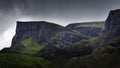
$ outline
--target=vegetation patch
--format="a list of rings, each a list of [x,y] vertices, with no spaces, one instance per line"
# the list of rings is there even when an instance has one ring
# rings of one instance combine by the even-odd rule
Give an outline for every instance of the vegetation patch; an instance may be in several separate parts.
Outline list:
[[[89,37],[89,38],[81,40],[75,43],[77,45],[82,45],[94,42],[96,39],[96,37]]]
[[[36,57],[32,57],[25,55],[21,55],[9,53],[0,53],[0,68],[57,68],[59,67],[55,65],[48,61],[44,59],[39,57],[40,58]]]
[[[119,68],[120,66],[120,55],[113,54],[109,54],[107,53],[105,54],[99,54],[98,56],[98,53],[96,57],[96,55],[91,55],[93,54],[90,55],[78,57],[75,57],[71,59],[65,64],[64,68]]]
[[[11,49],[11,51],[23,54],[30,55],[34,55],[44,47],[44,43],[39,43],[32,37],[28,38],[27,38],[19,42],[14,45],[13,46]]]

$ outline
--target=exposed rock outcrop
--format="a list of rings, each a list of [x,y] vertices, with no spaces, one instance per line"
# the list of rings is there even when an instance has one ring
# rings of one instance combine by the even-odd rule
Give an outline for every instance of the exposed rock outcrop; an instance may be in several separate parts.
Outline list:
[[[109,45],[110,43],[114,43],[118,42],[116,41],[119,37],[120,39],[120,9],[116,9],[118,10],[114,10],[110,11],[109,15],[106,21],[105,22],[105,29],[104,29],[102,34],[101,37],[103,40],[103,45]]]
[[[79,23],[75,23],[67,25],[67,27],[66,28],[70,30],[75,30],[86,36],[91,37],[95,37],[99,36],[101,32],[104,27],[102,26],[104,26],[104,22],[102,21],[100,22],[89,22]]]
[[[120,66],[120,9],[116,9],[118,10],[114,10],[110,11],[109,15],[105,22],[105,27],[103,31],[94,44],[92,44],[94,47],[95,48],[92,53],[86,56],[84,56],[74,57],[67,62],[64,68],[119,68]],[[96,45],[98,46],[95,46]]]
[[[88,54],[92,52],[92,48],[91,47],[86,45],[87,43],[88,45],[91,41],[92,40],[91,37],[94,37],[98,36],[101,30],[101,28],[99,27],[94,27],[95,23],[91,27],[91,24],[90,23],[84,24],[82,23],[81,25],[80,23],[76,24],[71,24],[65,27],[52,23],[47,22],[43,21],[39,21],[23,22],[18,21],[17,24],[16,32],[15,36],[14,36],[12,41],[12,45],[9,50],[7,49],[2,50],[4,51],[15,52],[30,55],[41,56],[48,59],[56,59],[64,57],[68,57],[80,55],[84,55]]]
[[[48,59],[59,59],[59,57],[63,58],[64,57],[69,57],[78,55],[82,55],[89,54],[92,50],[93,49],[89,47],[84,45],[75,44],[76,43],[77,43],[83,40],[88,39],[88,38],[84,36],[77,32],[76,34],[76,32],[68,31],[62,31],[58,33],[56,37],[53,37],[49,43],[47,44],[46,45],[43,49],[39,50],[41,51],[37,53],[37,56],[41,56]],[[82,44],[82,42],[80,43]],[[82,48],[79,48],[80,47]]]
[[[113,10],[110,12],[108,17],[106,21],[105,22],[105,29],[103,26],[104,24],[104,22],[90,23],[81,23],[69,24],[68,26],[64,27],[56,24],[50,23],[44,21],[36,22],[17,22],[17,25],[16,34],[13,39],[11,48],[7,49],[2,49],[4,50],[0,52],[10,52],[20,53],[24,54],[37,56],[45,58],[52,61],[61,66],[61,68],[107,68],[105,67],[112,68],[119,68],[120,66],[120,43],[120,9],[116,9],[118,10]],[[102,30],[103,28],[104,28],[103,33]],[[100,44],[103,46],[99,46],[99,45]],[[98,37],[97,39],[96,41],[96,37]],[[98,45],[98,46],[94,46],[97,45]],[[66,62],[67,59],[67,64]]]
[[[18,21],[17,24],[16,33],[14,37],[13,36],[12,45],[13,45],[17,42],[26,38],[30,37],[34,37],[38,40],[37,41],[41,43],[42,42],[46,42],[57,32],[65,30],[66,29],[62,26],[56,24],[50,23],[44,21],[40,21],[36,22],[38,21],[26,22],[22,22]]]

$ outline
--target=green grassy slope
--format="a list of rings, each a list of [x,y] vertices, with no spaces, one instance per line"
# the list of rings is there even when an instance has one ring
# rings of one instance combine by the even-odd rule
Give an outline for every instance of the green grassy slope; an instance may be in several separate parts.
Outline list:
[[[57,66],[46,60],[42,58],[34,57],[27,56],[25,55],[21,55],[9,53],[0,53],[0,68],[59,68]]]
[[[8,51],[15,52],[22,54],[30,55],[34,55],[40,50],[44,47],[44,43],[39,43],[32,37],[28,37],[30,38],[27,38],[18,42],[10,48],[11,49],[7,51],[10,52]]]
[[[85,56],[74,57],[69,60],[65,65],[64,68],[120,68],[120,46],[119,48],[120,41],[119,43],[120,39],[118,36],[116,39],[115,37],[116,42],[114,42],[109,45],[102,47],[103,46],[94,49],[94,52],[93,50],[92,54]]]

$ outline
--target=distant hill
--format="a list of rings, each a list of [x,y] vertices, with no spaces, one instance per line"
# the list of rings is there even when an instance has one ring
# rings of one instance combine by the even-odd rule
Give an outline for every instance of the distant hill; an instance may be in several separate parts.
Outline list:
[[[105,22],[103,21],[95,21],[91,22],[84,22],[76,23],[72,23],[66,26],[73,25],[82,26],[91,27],[95,27],[104,28]]]

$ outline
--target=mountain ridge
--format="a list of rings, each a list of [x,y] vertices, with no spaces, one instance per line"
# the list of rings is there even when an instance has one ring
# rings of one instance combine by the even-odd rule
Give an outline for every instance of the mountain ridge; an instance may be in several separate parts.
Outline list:
[[[8,55],[6,54],[11,52],[10,57],[12,53],[13,53],[21,55],[25,55],[37,57],[41,57],[50,61],[58,65],[59,65],[60,68],[119,68],[120,66],[120,45],[120,31],[120,9],[116,9],[118,10],[114,10],[110,11],[109,15],[105,22],[99,23],[100,26],[98,26],[98,22],[96,25],[96,22],[93,22],[93,24],[86,22],[88,23],[76,23],[67,25],[66,27],[44,21],[37,21],[35,25],[35,21],[23,22],[17,22],[16,34],[13,39],[12,45],[10,48],[6,48],[1,51],[1,53],[7,53],[4,55]],[[103,26],[105,23],[105,27]]]
[[[29,21],[25,22],[17,21],[16,32],[16,33],[12,40],[12,46],[7,50],[8,49],[3,49],[4,53],[6,51],[12,52],[16,52],[24,54],[33,55],[39,54],[39,56],[42,55],[40,56],[46,57],[46,58],[51,56],[49,55],[49,54],[44,56],[45,52],[49,51],[50,54],[53,53],[54,53],[58,54],[55,51],[51,52],[49,49],[55,48],[52,50],[56,49],[55,50],[57,49],[61,51],[62,50],[67,50],[66,53],[70,53],[72,56],[72,53],[70,52],[75,51],[76,53],[77,54],[73,54],[76,55],[79,53],[77,52],[81,52],[80,50],[76,51],[73,49],[71,48],[76,48],[78,47],[78,43],[77,45],[76,43],[81,41],[85,39],[91,40],[90,39],[90,38],[85,35],[83,35],[85,34],[78,31],[70,29],[66,26],[66,27],[56,24],[47,22],[45,21]],[[81,51],[84,51],[84,49],[89,48],[88,46],[85,46],[83,50]],[[47,49],[46,49],[49,45],[51,47]],[[85,54],[89,53],[89,50],[88,52],[86,51]],[[88,41],[85,42],[89,43]],[[51,57],[54,57],[54,55],[52,56]],[[86,29],[84,30],[89,30],[87,29]],[[39,53],[42,52],[44,53]],[[86,26],[85,28],[87,28]],[[92,28],[94,27],[90,27]],[[95,29],[91,29],[93,30]],[[50,45],[51,44],[53,45]]]

